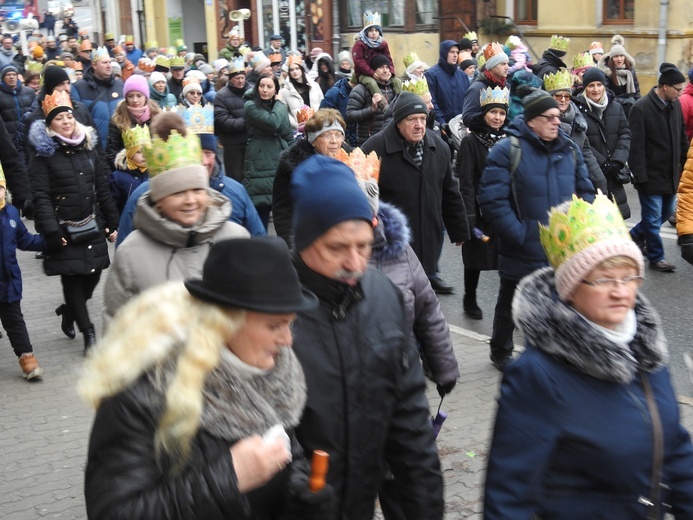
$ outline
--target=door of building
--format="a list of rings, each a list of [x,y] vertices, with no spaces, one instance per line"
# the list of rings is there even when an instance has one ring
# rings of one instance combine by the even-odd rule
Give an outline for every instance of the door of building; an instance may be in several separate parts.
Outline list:
[[[439,0],[439,17],[441,41],[446,40],[450,40],[459,41],[468,30],[476,30],[477,23],[476,16],[476,0]]]

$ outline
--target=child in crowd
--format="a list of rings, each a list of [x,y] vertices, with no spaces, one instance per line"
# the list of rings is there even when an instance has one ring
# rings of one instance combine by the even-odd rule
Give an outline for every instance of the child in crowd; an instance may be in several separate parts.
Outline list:
[[[21,309],[22,287],[21,273],[16,255],[17,248],[26,251],[42,251],[44,244],[43,236],[29,232],[22,221],[18,211],[15,207],[7,203],[6,196],[6,181],[0,165],[0,252],[2,264],[0,271],[0,319],[13,349],[18,359],[24,376],[27,380],[40,379],[44,373],[35,357]]]
[[[354,65],[354,83],[361,82],[373,95],[379,94],[380,90],[374,77],[375,71],[369,66],[375,55],[381,55],[387,58],[392,76],[392,85],[395,93],[401,93],[401,80],[395,76],[395,70],[388,44],[383,38],[380,17],[379,13],[368,10],[363,14],[364,28],[359,34],[352,48],[352,53]]]
[[[148,177],[146,160],[142,149],[151,147],[149,127],[137,125],[131,129],[123,132],[123,141],[126,147],[118,153],[115,159],[116,169],[109,178],[109,187],[114,201],[121,214],[132,192],[136,190]]]

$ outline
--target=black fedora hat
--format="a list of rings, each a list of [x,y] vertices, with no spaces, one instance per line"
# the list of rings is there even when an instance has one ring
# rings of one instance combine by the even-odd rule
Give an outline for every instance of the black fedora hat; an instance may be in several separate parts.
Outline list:
[[[287,246],[282,239],[275,237],[260,237],[256,238],[232,239],[218,242],[213,245],[204,264],[202,279],[186,280],[184,285],[192,295],[204,301],[222,306],[249,310],[266,313],[291,313],[309,310],[317,306],[318,300],[311,292],[301,288],[298,276],[292,264]]]

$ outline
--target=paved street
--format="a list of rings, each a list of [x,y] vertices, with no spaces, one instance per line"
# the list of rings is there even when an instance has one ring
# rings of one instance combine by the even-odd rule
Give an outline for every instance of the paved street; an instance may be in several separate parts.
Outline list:
[[[62,300],[59,278],[43,276],[40,261],[31,253],[20,253],[25,288],[23,304],[29,330],[37,355],[45,371],[44,382],[26,383],[5,337],[0,342],[2,353],[0,360],[0,518],[11,520],[29,520],[39,518],[86,519],[83,496],[83,472],[92,413],[77,397],[74,388],[83,359],[81,338],[71,341],[61,333],[54,309]],[[438,441],[446,482],[447,520],[481,518],[480,492],[495,406],[499,374],[488,361],[486,337],[453,326],[453,337],[462,375],[457,387],[444,403],[443,408],[449,415]],[[693,401],[681,405],[687,427],[693,427]],[[93,316],[98,317],[103,279],[91,306]],[[439,404],[437,394],[433,388],[430,395],[432,410]],[[445,254],[460,254],[455,249]]]

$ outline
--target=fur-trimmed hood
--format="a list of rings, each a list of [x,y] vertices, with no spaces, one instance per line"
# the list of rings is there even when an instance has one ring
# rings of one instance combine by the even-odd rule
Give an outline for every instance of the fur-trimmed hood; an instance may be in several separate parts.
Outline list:
[[[392,260],[398,258],[405,250],[407,246],[411,241],[411,233],[406,216],[396,207],[386,202],[380,201],[378,213],[378,226],[375,228],[376,236],[373,246],[372,256],[376,261],[385,260]]]
[[[48,135],[45,120],[41,119],[33,122],[30,128],[28,138],[30,143],[35,147],[38,156],[49,157],[53,157],[61,145],[56,139]],[[86,138],[81,146],[89,150],[94,149],[97,145],[98,141],[98,137],[95,129],[91,127],[85,126],[76,121],[76,125],[81,128],[84,133]]]
[[[516,325],[525,335],[529,344],[578,371],[599,379],[625,384],[632,382],[639,370],[654,372],[663,367],[668,361],[668,349],[662,331],[659,317],[646,298],[638,293],[635,309],[637,320],[637,333],[628,348],[609,340],[591,325],[570,306],[558,298],[555,288],[553,268],[548,267],[536,271],[522,280],[518,286],[513,303],[513,317]]]

